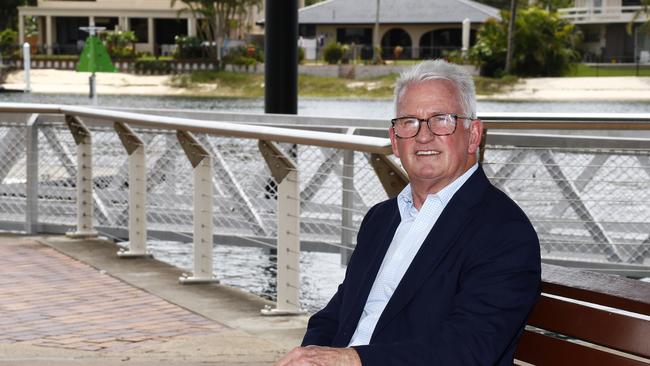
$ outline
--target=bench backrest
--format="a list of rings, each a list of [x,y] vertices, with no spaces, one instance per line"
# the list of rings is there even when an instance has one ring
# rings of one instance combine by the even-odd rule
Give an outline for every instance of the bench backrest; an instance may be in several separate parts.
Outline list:
[[[528,325],[519,343],[516,355],[517,360],[536,365],[588,365],[593,366],[650,365],[650,283],[609,275],[550,265],[542,265],[542,294],[528,320]]]

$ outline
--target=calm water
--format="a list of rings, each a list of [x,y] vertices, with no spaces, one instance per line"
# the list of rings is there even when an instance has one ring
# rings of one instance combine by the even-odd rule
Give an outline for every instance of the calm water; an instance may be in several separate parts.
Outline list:
[[[222,283],[242,288],[270,299],[275,298],[275,277],[276,267],[275,258],[259,248],[241,248],[220,245],[215,248],[214,262],[215,274]],[[301,302],[303,307],[312,312],[323,306],[329,299],[344,276],[344,269],[340,264],[338,254],[316,253],[301,253]],[[98,105],[104,107],[128,107],[226,111],[231,112],[262,113],[264,108],[264,99],[231,99],[171,97],[121,96],[100,96]],[[650,113],[650,103],[630,102],[507,102],[479,101],[478,112],[577,112],[640,113]],[[299,102],[299,115],[347,117],[388,118],[393,114],[393,106],[390,100],[365,100],[301,98]],[[192,251],[191,244],[185,243],[153,241],[149,243],[150,249],[156,258],[173,264],[190,272],[192,265]],[[89,105],[87,96],[10,93],[0,93],[0,102],[48,103],[78,105]]]
[[[262,113],[264,109],[264,99],[242,99],[174,97],[126,96],[100,95],[98,105],[105,107],[128,107],[227,111],[232,112]],[[596,112],[619,113],[650,113],[650,103],[638,102],[522,102],[478,101],[478,112]],[[389,118],[393,113],[393,103],[388,100],[325,99],[309,98],[300,98],[298,106],[298,115],[345,117]],[[91,104],[86,96],[78,95],[59,95],[16,93],[0,93],[0,102],[50,103],[57,104],[84,105]]]

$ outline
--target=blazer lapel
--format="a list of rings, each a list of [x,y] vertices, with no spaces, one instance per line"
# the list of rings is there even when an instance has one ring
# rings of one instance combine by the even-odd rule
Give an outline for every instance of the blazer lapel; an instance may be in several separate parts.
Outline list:
[[[372,336],[379,332],[415,295],[424,282],[438,266],[440,261],[456,241],[464,226],[468,223],[472,213],[471,208],[478,203],[489,183],[482,169],[480,167],[457,192],[445,208],[420,248],[396,289],[379,319]]]

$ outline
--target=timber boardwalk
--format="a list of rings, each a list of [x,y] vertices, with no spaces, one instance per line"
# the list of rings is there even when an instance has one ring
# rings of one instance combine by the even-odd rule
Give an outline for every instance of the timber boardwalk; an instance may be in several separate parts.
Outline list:
[[[272,303],[242,291],[218,284],[182,285],[177,282],[182,270],[150,258],[119,259],[116,254],[118,247],[111,242],[100,240],[73,240],[61,236],[37,237],[0,235],[0,365],[269,365],[286,351],[299,344],[306,325],[306,316],[290,317],[262,317],[259,310]]]

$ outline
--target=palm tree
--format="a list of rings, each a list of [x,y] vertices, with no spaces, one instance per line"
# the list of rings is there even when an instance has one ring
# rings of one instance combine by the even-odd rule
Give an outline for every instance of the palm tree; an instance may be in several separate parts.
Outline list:
[[[637,20],[645,16],[646,19],[644,23],[640,26],[640,30],[646,32],[646,34],[650,36],[650,0],[640,0],[640,9],[636,10],[632,18],[626,27],[628,34],[632,35],[634,29],[634,25]]]

